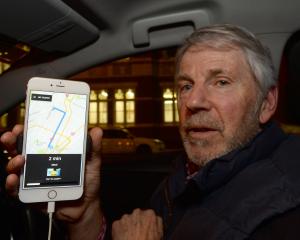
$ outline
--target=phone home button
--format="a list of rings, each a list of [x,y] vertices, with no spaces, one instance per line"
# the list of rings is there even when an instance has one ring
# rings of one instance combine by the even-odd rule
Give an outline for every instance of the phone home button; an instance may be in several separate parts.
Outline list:
[[[54,190],[52,190],[48,192],[48,196],[51,200],[52,199],[56,198],[57,194],[58,193]]]

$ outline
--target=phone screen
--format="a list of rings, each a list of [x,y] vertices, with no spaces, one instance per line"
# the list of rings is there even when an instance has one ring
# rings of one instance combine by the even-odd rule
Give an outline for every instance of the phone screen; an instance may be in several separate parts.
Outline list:
[[[82,160],[84,149],[84,142],[86,123],[86,110],[88,96],[83,94],[76,94],[52,92],[40,91],[31,91],[29,101],[27,123],[27,133],[25,146],[26,162],[25,161],[23,188],[29,188],[65,186],[71,186],[82,185],[81,172],[83,164]]]

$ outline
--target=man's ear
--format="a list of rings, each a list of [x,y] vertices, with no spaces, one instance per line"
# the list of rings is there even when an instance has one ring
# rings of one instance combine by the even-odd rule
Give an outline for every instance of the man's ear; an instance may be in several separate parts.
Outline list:
[[[260,124],[264,124],[269,121],[272,116],[275,112],[277,107],[278,95],[278,90],[277,86],[275,86],[270,88],[261,106],[259,118]]]

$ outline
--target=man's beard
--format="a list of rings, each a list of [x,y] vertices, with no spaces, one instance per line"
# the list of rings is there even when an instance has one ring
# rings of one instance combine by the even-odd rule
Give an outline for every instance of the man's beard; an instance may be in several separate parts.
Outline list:
[[[256,134],[260,131],[259,116],[259,110],[261,105],[261,101],[257,101],[246,113],[241,121],[239,126],[237,126],[236,131],[225,137],[222,133],[225,128],[224,124],[221,120],[217,120],[212,117],[208,113],[204,111],[200,111],[192,115],[181,127],[181,134],[183,142],[185,149],[190,161],[194,163],[199,166],[203,166],[209,161],[222,156],[236,149],[240,148],[244,146],[253,139]],[[187,135],[184,129],[189,129],[196,128],[199,126],[204,126],[205,128],[212,129],[216,131],[224,137],[224,141],[223,146],[217,145],[214,149],[214,142],[210,139],[195,139]],[[195,148],[196,146],[197,150],[193,152],[192,148]],[[213,150],[206,150],[210,148],[213,148]]]

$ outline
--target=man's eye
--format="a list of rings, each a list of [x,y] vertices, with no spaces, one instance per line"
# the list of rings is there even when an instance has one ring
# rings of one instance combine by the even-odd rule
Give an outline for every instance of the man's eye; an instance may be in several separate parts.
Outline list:
[[[231,83],[228,82],[230,81],[225,80],[218,80],[216,84],[218,84],[216,85],[223,87],[221,86],[225,86]]]
[[[192,85],[190,84],[185,84],[181,85],[179,89],[180,89],[180,92],[185,92],[191,89],[192,87]]]

